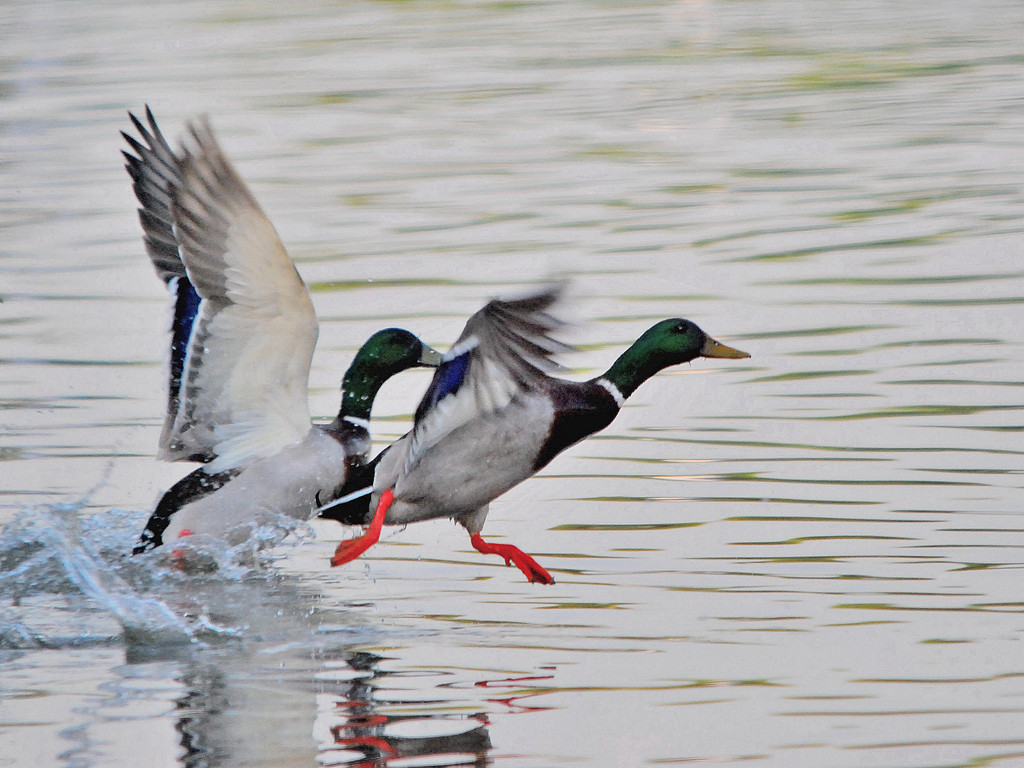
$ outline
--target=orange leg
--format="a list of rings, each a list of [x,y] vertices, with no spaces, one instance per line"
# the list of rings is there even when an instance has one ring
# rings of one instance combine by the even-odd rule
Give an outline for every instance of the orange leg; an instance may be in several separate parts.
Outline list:
[[[392,490],[386,490],[381,497],[369,526],[363,535],[355,538],[342,541],[338,546],[335,553],[330,562],[332,566],[337,566],[351,561],[357,558],[379,540],[387,510],[392,504],[394,498]]]
[[[549,573],[536,562],[533,558],[516,547],[508,544],[495,544],[484,541],[478,532],[470,536],[471,543],[476,550],[484,554],[494,554],[504,558],[506,565],[510,565],[514,563],[531,583],[554,584],[554,580]]]
[[[185,551],[180,549],[174,549],[170,552],[174,567],[180,570],[185,570],[185,565],[184,559],[185,557]],[[188,529],[184,529],[178,534],[178,539],[193,535],[192,531]]]

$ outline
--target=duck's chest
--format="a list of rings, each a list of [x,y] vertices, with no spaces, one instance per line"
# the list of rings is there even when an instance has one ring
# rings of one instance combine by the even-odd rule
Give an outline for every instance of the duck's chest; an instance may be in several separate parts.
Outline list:
[[[548,393],[552,408],[549,430],[536,457],[532,470],[537,471],[545,466],[559,453],[588,436],[608,426],[618,413],[619,405],[608,390],[592,381],[570,385],[553,387]]]

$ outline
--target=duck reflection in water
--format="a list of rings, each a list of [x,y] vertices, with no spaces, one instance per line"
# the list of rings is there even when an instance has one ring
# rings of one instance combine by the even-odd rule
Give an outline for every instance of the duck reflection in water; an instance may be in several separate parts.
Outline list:
[[[396,674],[376,669],[382,658],[372,653],[357,652],[344,659],[350,668],[367,674],[349,682],[335,702],[336,711],[342,722],[329,728],[336,747],[348,751],[363,752],[364,760],[353,765],[366,768],[387,766],[390,761],[415,757],[466,756],[464,761],[443,763],[454,766],[484,766],[489,764],[487,756],[491,748],[486,714],[482,712],[466,715],[437,715],[433,714],[387,715],[379,711],[380,706],[408,708],[411,703],[406,699],[391,702],[382,697],[377,682],[383,677]],[[437,721],[450,721],[453,727],[469,724],[469,730],[435,736],[397,736],[387,733],[394,725],[430,720],[435,731]]]
[[[486,767],[491,746],[486,713],[390,715],[380,709],[409,708],[413,703],[406,699],[390,701],[380,693],[381,678],[404,674],[378,670],[382,657],[367,652],[345,652],[340,659],[360,676],[340,684],[317,682],[315,693],[302,686],[288,686],[269,678],[265,667],[240,675],[231,672],[232,661],[223,665],[209,661],[188,663],[180,681],[187,691],[175,704],[180,713],[176,725],[182,750],[181,764],[187,768],[207,768],[224,765],[277,765],[298,763],[303,756],[303,743],[309,743],[308,764],[340,762],[362,768],[382,768],[399,759],[444,757],[444,765]],[[438,732],[438,723],[450,723],[449,734],[400,737],[389,732],[396,726],[415,733],[415,721],[424,721],[424,731]],[[315,719],[329,717],[326,729],[330,741],[322,740],[318,748],[310,738]],[[330,693],[334,705],[316,711],[316,693]]]

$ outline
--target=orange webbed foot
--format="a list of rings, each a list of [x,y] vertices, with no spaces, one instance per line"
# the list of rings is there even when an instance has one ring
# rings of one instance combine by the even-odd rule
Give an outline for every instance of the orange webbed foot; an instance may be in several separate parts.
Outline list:
[[[527,578],[530,583],[555,584],[553,577],[529,555],[523,552],[519,548],[509,544],[496,544],[484,541],[479,533],[470,535],[470,542],[476,550],[484,554],[493,554],[502,557],[507,565],[515,565]]]
[[[387,510],[393,501],[393,493],[390,489],[382,494],[370,524],[362,536],[340,542],[330,562],[332,566],[338,566],[356,559],[378,541],[380,536]]]

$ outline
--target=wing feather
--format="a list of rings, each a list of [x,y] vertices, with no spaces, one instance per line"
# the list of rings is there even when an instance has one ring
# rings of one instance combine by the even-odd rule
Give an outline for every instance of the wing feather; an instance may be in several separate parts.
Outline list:
[[[210,471],[219,472],[271,454],[303,437],[310,428],[307,394],[309,369],[317,335],[317,323],[308,292],[268,218],[219,146],[206,121],[190,126],[189,143],[183,146],[176,165],[180,182],[171,191],[173,230],[188,277],[201,298],[198,321],[189,344],[183,376],[181,404],[171,430],[162,443],[162,457],[176,459],[208,451],[216,456]]]
[[[173,229],[173,216],[171,210],[171,198],[173,191],[181,183],[176,156],[161,132],[148,106],[146,112],[148,128],[134,114],[128,113],[131,120],[142,139],[142,143],[126,132],[121,133],[135,154],[123,150],[127,170],[133,182],[133,190],[140,205],[138,212],[143,231],[146,249],[158,274],[165,283],[185,276],[185,269],[181,259]]]
[[[180,405],[181,386],[188,349],[197,321],[200,299],[186,273],[174,231],[172,195],[181,182],[177,158],[161,132],[148,105],[145,111],[148,127],[133,114],[129,116],[142,141],[125,132],[121,132],[134,154],[123,150],[127,170],[133,182],[133,189],[139,204],[138,214],[143,231],[146,250],[158,275],[167,285],[172,301],[171,339],[167,361],[167,404],[160,445],[166,445],[173,430]],[[213,458],[209,445],[193,454],[179,456],[180,459],[207,461]]]
[[[564,286],[556,285],[518,299],[493,300],[469,319],[463,332],[435,373],[433,380],[418,408],[407,457],[406,471],[412,468],[424,452],[447,435],[471,421],[504,408],[519,394],[541,388],[548,372],[559,367],[552,358],[555,353],[571,350],[569,346],[553,338],[550,334],[565,324],[547,312],[561,297]]]

